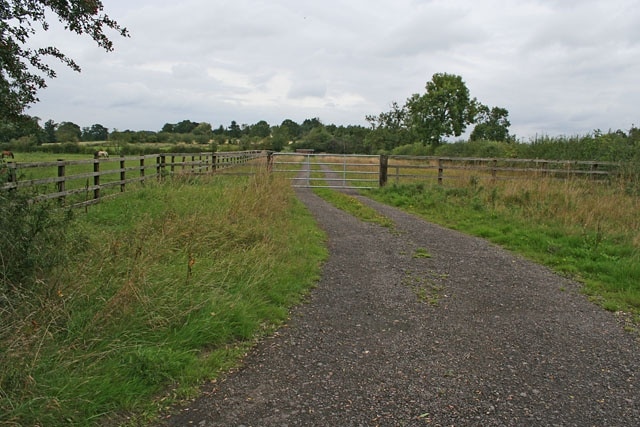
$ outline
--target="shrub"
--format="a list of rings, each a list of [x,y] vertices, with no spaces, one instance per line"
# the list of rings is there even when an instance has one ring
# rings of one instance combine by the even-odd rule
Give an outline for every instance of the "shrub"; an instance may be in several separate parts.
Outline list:
[[[0,296],[5,300],[15,293],[23,289],[35,287],[39,277],[56,264],[65,256],[65,250],[61,242],[65,234],[65,227],[71,222],[71,210],[62,210],[52,201],[33,201],[33,194],[13,189],[0,189],[0,224],[1,233],[0,238]],[[0,188],[8,181],[7,171],[0,178]]]

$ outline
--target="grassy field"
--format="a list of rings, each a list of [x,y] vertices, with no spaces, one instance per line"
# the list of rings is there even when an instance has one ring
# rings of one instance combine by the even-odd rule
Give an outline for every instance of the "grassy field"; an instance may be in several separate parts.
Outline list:
[[[234,366],[258,336],[268,333],[287,319],[289,306],[300,301],[318,277],[320,264],[326,256],[323,234],[295,197],[287,181],[261,174],[254,177],[208,177],[176,179],[129,193],[91,208],[74,219],[66,239],[59,239],[69,257],[52,271],[38,279],[36,287],[11,296],[11,304],[0,304],[0,425],[50,425],[139,424],[151,418],[166,405],[194,395],[199,384],[224,369]]]
[[[632,192],[624,181],[608,184],[579,179],[562,181],[548,179],[504,181],[483,185],[473,178],[465,182],[450,182],[440,186],[432,181],[416,184],[392,185],[367,193],[375,199],[420,215],[430,221],[471,234],[485,238],[536,261],[549,266],[558,272],[583,282],[585,292],[608,310],[631,313],[637,322],[640,318],[640,214],[640,198]]]

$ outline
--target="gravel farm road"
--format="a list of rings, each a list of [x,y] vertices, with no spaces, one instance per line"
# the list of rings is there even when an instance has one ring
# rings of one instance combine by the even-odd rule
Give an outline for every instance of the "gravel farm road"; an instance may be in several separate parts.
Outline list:
[[[520,426],[640,426],[640,344],[634,334],[627,332],[615,314],[600,309],[579,292],[579,285],[483,240],[440,227],[412,215],[361,197],[362,201],[393,220],[396,226],[391,229],[363,222],[323,201],[307,189],[299,189],[297,193],[327,233],[330,254],[318,283],[306,302],[292,310],[290,321],[274,335],[261,341],[247,356],[241,368],[204,387],[202,396],[163,420],[161,426]]]

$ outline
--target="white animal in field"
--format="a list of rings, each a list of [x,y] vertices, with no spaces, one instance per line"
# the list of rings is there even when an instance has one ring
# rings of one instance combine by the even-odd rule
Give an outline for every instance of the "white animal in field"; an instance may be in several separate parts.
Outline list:
[[[97,158],[103,157],[105,158],[109,158],[109,155],[107,151],[102,150],[94,153],[94,156]]]

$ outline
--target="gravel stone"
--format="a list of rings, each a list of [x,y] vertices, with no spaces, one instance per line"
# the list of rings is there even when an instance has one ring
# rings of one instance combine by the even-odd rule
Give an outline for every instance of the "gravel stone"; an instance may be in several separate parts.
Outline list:
[[[323,268],[322,277],[306,303],[292,309],[291,320],[274,335],[261,341],[244,361],[242,367],[204,388],[202,396],[162,421],[163,426],[471,426],[640,426],[638,339],[625,330],[615,316],[590,303],[579,291],[580,285],[485,241],[437,226],[419,218],[365,198],[359,198],[396,222],[393,230],[360,221],[326,203],[307,189],[298,189],[298,195],[327,233],[330,256]]]

